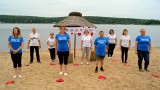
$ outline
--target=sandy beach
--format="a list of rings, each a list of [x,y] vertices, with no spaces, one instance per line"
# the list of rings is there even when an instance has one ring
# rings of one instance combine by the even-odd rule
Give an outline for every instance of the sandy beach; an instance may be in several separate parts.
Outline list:
[[[129,52],[128,64],[129,65],[125,66],[121,63],[121,52],[119,48],[116,48],[114,53],[113,60],[117,60],[117,62],[113,62],[106,57],[104,61],[104,72],[99,71],[98,73],[94,73],[95,67],[95,61],[90,62],[89,66],[85,64],[84,65],[74,66],[71,62],[68,66],[68,76],[60,76],[59,73],[59,69],[58,58],[56,58],[55,66],[51,66],[50,63],[49,51],[47,50],[42,50],[40,51],[40,55],[42,63],[40,64],[36,62],[36,57],[34,60],[33,64],[26,66],[29,62],[29,51],[25,51],[23,52],[22,63],[23,67],[22,68],[22,78],[18,78],[14,79],[12,77],[13,73],[14,75],[12,63],[9,52],[0,52],[0,90],[160,90],[160,78],[156,78],[150,74],[156,74],[160,75],[160,48],[154,48],[152,49],[152,53],[150,56],[150,63],[149,68],[150,72],[139,72],[138,69],[137,60],[137,56],[134,52],[134,48],[132,48]],[[76,54],[77,52],[75,60],[74,58],[74,63],[76,64],[80,63],[81,51],[77,49]],[[103,80],[99,80],[98,77],[100,75],[105,75],[107,79]],[[15,83],[11,84],[5,85],[5,81],[6,82],[10,80],[15,80]],[[63,78],[65,82],[57,82],[55,81],[59,78]]]

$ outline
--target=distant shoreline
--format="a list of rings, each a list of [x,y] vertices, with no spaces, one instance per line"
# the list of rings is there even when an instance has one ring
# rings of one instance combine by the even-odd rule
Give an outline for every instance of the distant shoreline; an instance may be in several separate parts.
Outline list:
[[[53,25],[57,23],[0,23],[1,24],[53,24]],[[142,24],[97,24],[98,25],[144,25]],[[156,26],[160,26],[160,24],[156,25],[158,24],[152,24],[148,25],[145,26],[151,26],[152,25]],[[95,25],[96,25],[96,24],[95,24]]]
[[[0,53],[10,53],[9,49],[8,51],[0,51]],[[151,47],[155,49],[160,49],[160,46],[154,46],[156,47]],[[48,52],[48,51],[47,47],[46,49],[40,49],[40,51],[44,51]],[[23,52],[29,52],[29,49],[23,49]],[[78,48],[77,47],[76,51],[78,51],[82,49]],[[71,51],[75,50],[73,48],[72,47]],[[119,47],[114,47],[117,49],[119,49]],[[131,49],[134,49],[134,47],[131,47]]]
[[[86,16],[82,17],[84,18],[90,22],[96,24],[110,24],[115,25],[113,24],[128,25],[160,25],[160,20],[150,19],[140,19],[128,18],[124,18],[108,17],[92,16]],[[45,17],[29,16],[23,16],[7,15],[0,15],[0,23],[21,23],[38,24],[36,23],[41,24],[41,23],[44,24],[53,24],[57,23],[67,17]]]

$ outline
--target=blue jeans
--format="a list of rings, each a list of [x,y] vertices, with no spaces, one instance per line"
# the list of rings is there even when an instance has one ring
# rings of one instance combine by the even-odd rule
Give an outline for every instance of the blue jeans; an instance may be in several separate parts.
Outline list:
[[[149,52],[147,51],[142,51],[138,50],[138,63],[139,69],[142,69],[142,62],[143,58],[145,62],[144,65],[144,69],[147,69],[149,64]]]

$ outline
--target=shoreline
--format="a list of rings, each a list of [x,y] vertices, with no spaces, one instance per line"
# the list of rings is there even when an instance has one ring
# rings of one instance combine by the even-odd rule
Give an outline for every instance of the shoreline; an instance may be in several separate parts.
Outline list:
[[[94,23],[96,25],[133,25],[142,26],[140,25],[147,26],[160,26],[160,24],[152,24],[148,25],[144,24],[106,24],[108,23],[104,24],[106,23],[102,24],[98,24]],[[57,23],[0,23],[1,24],[53,24],[53,25]]]
[[[38,49],[41,51],[48,51],[48,49]],[[27,51],[27,49],[23,50],[22,48],[23,52],[29,52],[29,48]],[[2,53],[9,53],[9,51],[0,51]],[[154,48],[160,49],[160,46],[155,46],[157,47],[151,47]],[[121,47],[117,46],[116,45],[115,49],[119,49]],[[72,48],[71,50],[73,54],[74,49]],[[134,49],[134,47],[129,48],[132,49]],[[80,48],[79,48],[75,50],[80,50]],[[92,52],[94,49],[95,48],[92,48]]]

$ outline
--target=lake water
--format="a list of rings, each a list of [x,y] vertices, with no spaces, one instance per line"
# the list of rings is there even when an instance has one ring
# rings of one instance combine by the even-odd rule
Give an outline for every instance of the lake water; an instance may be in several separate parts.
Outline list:
[[[24,37],[25,45],[23,49],[24,50],[28,49],[27,48],[28,36],[31,32],[31,30],[34,26],[37,30],[37,34],[38,32],[40,35],[42,45],[42,49],[47,49],[46,41],[49,36],[50,31],[51,32],[54,32],[56,35],[59,31],[58,28],[54,28],[53,25],[54,24],[0,24],[0,51],[9,51],[7,43],[8,43],[8,38],[11,34],[14,27],[19,27],[21,30],[22,36]],[[93,36],[93,40],[95,40],[95,38],[99,36],[98,33],[101,29],[102,30],[105,32],[105,36],[107,36],[110,29],[114,29],[116,34],[118,38],[118,43],[119,41],[119,39],[122,33],[123,29],[127,28],[132,39],[132,46],[134,46],[134,42],[137,35],[140,35],[139,31],[141,28],[145,28],[147,32],[147,36],[148,34],[151,38],[152,42],[152,46],[156,47],[159,46],[160,46],[160,26],[154,25],[114,25],[100,24],[96,24],[97,27],[96,32]],[[76,47],[79,48],[80,48],[80,44],[81,36],[77,36],[77,40]],[[71,37],[71,41],[72,47],[73,49],[74,41],[74,35],[70,35]]]

